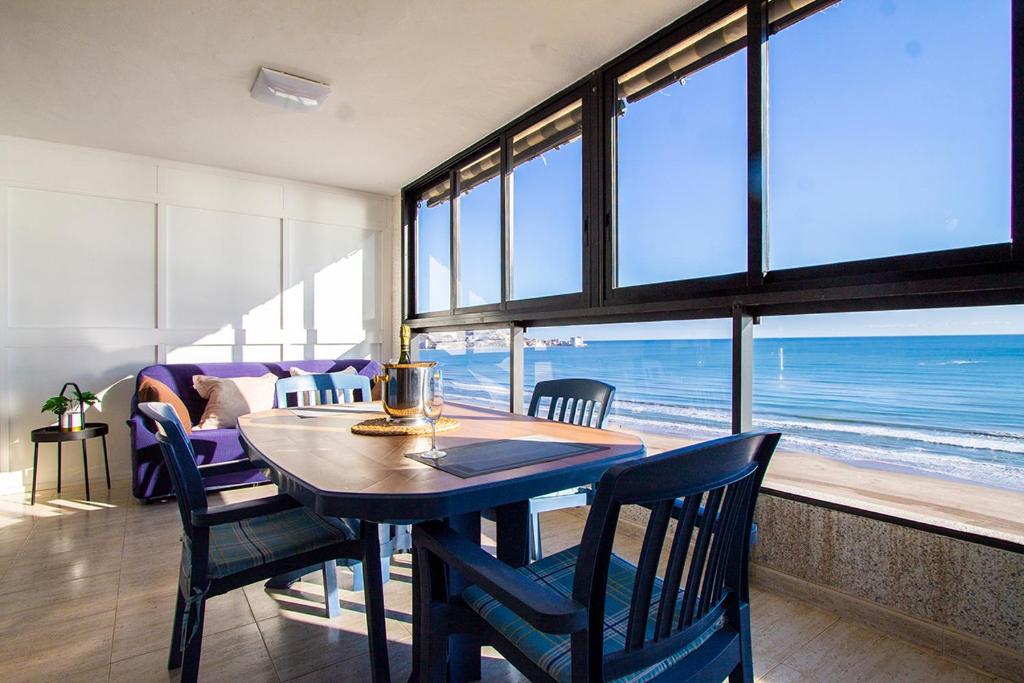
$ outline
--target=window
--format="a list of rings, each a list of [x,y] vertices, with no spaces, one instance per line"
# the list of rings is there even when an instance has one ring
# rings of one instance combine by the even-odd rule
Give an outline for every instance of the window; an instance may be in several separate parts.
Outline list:
[[[1024,371],[1024,306],[816,315],[767,318],[756,328],[753,408],[754,426],[782,430],[783,438],[768,475],[768,485],[826,496],[840,496],[843,502],[892,509],[929,521],[952,522],[1024,536],[1024,527],[1017,512],[1024,503],[1024,394],[1019,379]]]
[[[446,179],[423,194],[417,204],[415,245],[416,249],[416,312],[448,311],[451,306],[451,227],[450,184]]]
[[[1011,1],[937,0],[930,2],[848,0],[802,20],[770,38],[769,266],[786,268],[1006,242],[1010,231]]]
[[[730,322],[725,320],[538,328],[527,330],[524,357],[524,409],[528,407],[534,384],[551,379],[583,377],[604,381],[617,389],[608,420],[608,427],[643,433],[649,449],[660,450],[695,441],[727,435],[731,429],[731,361]]]
[[[513,137],[512,264],[512,299],[524,299],[579,292],[582,287],[582,103],[577,101]]]
[[[509,410],[509,334],[507,329],[422,334],[417,337],[420,360],[436,361],[441,369],[444,381],[445,399],[505,411]]]
[[[501,302],[501,205],[500,182],[500,152],[496,149],[477,161],[461,168],[458,173],[459,189],[458,210],[459,280],[459,307],[470,307]]]
[[[746,51],[738,48],[745,37],[745,9],[728,17],[617,77],[616,161],[617,223],[617,287],[629,286],[741,272],[746,271],[747,192]]]

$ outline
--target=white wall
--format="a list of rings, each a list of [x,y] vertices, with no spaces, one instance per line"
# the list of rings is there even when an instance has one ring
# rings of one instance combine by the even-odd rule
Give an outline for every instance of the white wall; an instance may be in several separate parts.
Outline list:
[[[106,151],[0,136],[0,351],[0,492],[27,490],[31,483],[31,429],[51,423],[38,409],[70,379],[95,392],[106,390],[102,406],[87,417],[110,423],[111,476],[129,476],[126,418],[136,370],[150,363],[381,356],[392,354],[394,200],[388,197]],[[55,482],[55,458],[50,445],[41,448],[39,480],[44,487]],[[81,481],[80,459],[68,456],[62,473],[65,482]],[[90,457],[91,482],[101,482],[102,465],[98,442]]]

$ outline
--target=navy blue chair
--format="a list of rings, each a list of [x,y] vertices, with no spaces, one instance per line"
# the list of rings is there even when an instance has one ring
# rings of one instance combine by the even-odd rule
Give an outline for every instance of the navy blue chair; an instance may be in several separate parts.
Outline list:
[[[533,417],[540,417],[565,423],[603,429],[615,395],[615,387],[604,382],[581,378],[571,378],[538,382],[534,388],[527,414]],[[529,545],[531,562],[543,557],[540,513],[555,510],[584,506],[592,503],[593,489],[589,485],[578,488],[560,491],[531,499],[529,504],[530,510]]]
[[[416,666],[422,681],[443,679],[448,635],[473,634],[492,645],[532,681],[582,682],[615,680],[630,681],[753,681],[748,581],[751,519],[763,477],[780,435],[753,431],[615,465],[599,481],[580,545],[515,570],[438,521],[415,526],[413,533],[418,577],[417,630],[422,637]],[[651,512],[636,566],[611,552],[622,505],[645,505]],[[471,582],[459,597],[448,599],[444,576],[448,566]],[[657,572],[664,553],[666,563],[661,577]]]
[[[359,375],[341,372],[300,375],[279,379],[275,386],[277,407],[303,407],[313,405],[336,404],[371,401],[371,387],[369,378]],[[384,583],[390,579],[390,556],[393,549],[392,532],[391,525],[380,525],[381,547],[384,555],[381,559],[381,570]],[[353,590],[362,590],[364,586],[361,563],[345,560],[341,563],[349,567],[353,576]],[[289,583],[286,577],[283,581],[276,581],[273,587],[280,587]]]
[[[355,392],[360,392],[358,400],[368,402],[371,398],[371,388],[369,378],[359,375],[338,372],[300,375],[279,379],[276,384],[277,406],[282,408],[293,406],[299,407],[306,405],[350,403],[357,400]],[[309,402],[308,398],[317,398],[316,402]],[[294,397],[294,403],[289,403],[289,397]]]
[[[385,628],[382,579],[379,570],[379,545],[377,524],[320,517],[284,494],[209,509],[201,472],[196,464],[190,440],[172,407],[164,403],[141,403],[138,410],[157,424],[157,438],[175,493],[183,526],[181,567],[168,665],[169,670],[182,667],[182,681],[196,681],[199,668],[206,600],[257,581],[297,572],[318,565],[323,565],[328,618],[338,613],[338,598],[335,559],[348,558],[365,563],[365,600],[370,653],[375,670],[387,672],[387,638]]]

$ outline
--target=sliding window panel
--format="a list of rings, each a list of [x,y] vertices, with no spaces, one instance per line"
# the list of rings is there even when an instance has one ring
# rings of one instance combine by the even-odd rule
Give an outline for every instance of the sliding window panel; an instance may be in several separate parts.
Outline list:
[[[846,0],[781,30],[769,39],[770,115],[769,208],[769,266],[775,270],[1009,242],[1010,234],[1011,102],[1011,0],[935,0],[931,2],[879,2],[875,0]]]
[[[841,499],[842,503],[984,534],[1024,534],[1019,511],[1024,503],[1024,394],[1019,378],[1024,370],[1024,305],[764,317],[756,330],[754,348],[754,427],[781,431],[783,435],[765,485],[795,493]]]
[[[583,111],[582,100],[576,100],[517,134],[512,138],[512,280],[511,299],[521,300],[582,292],[583,284]]]
[[[746,271],[747,187],[746,50],[742,48],[746,33],[745,9],[728,15],[619,75],[615,80],[616,268],[616,288],[731,274]]]
[[[509,385],[510,341],[508,328],[426,333],[417,336],[419,360],[436,362],[443,375],[445,399],[449,401],[500,410],[507,410],[509,405]]]
[[[451,307],[451,188],[449,180],[445,180],[424,192],[416,204],[415,233],[416,313],[449,311]]]
[[[458,306],[463,308],[501,303],[501,268],[502,246],[501,221],[501,158],[499,149],[494,149],[473,162],[460,168],[458,172],[458,243],[459,256],[457,260],[459,281],[458,296]]]
[[[731,359],[730,322],[725,319],[711,320],[634,323],[530,328],[525,335],[524,364],[524,410],[528,408],[536,383],[571,378],[587,378],[612,385],[616,391],[608,416],[607,427],[641,435],[651,453],[728,435],[730,431]],[[539,406],[543,417],[551,404],[546,398]]]

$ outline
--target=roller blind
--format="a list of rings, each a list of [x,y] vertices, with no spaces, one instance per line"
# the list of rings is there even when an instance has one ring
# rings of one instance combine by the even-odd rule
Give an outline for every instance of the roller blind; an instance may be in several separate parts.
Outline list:
[[[743,8],[727,16],[620,76],[617,80],[617,94],[619,99],[629,103],[641,99],[683,79],[687,75],[743,47],[746,35],[747,9]],[[773,0],[768,7],[769,24],[777,24],[798,13],[820,0]]]
[[[512,142],[513,164],[520,165],[582,136],[582,101],[578,100],[515,136]],[[494,149],[477,160],[459,169],[458,174],[460,192],[464,193],[498,175],[501,167],[500,149]],[[447,184],[440,184],[425,192],[420,199],[430,206],[434,206],[449,199],[449,189]]]

